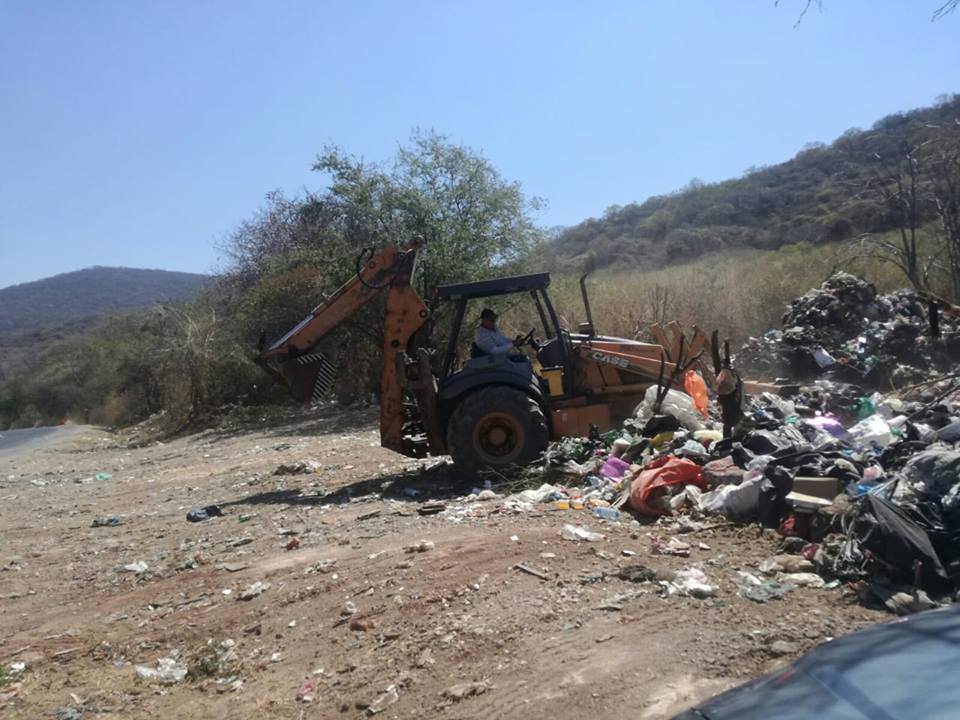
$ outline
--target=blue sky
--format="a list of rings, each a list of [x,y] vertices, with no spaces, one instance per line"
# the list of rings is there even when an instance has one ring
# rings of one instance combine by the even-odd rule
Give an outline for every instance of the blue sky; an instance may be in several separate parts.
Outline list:
[[[809,141],[829,141],[849,127],[866,127],[890,112],[931,104],[938,94],[960,91],[960,13],[931,23],[938,0],[827,0],[794,28],[804,0],[647,1],[321,2],[168,1],[162,2],[4,0],[0,5],[0,287],[96,264],[208,272],[218,268],[217,244],[275,188],[294,193],[323,183],[309,167],[324,143],[333,142],[370,160],[388,159],[415,127],[435,129],[486,154],[506,175],[549,202],[539,219],[544,225],[573,224],[607,208],[676,189],[695,177],[709,182],[739,175],[748,167],[784,161]]]

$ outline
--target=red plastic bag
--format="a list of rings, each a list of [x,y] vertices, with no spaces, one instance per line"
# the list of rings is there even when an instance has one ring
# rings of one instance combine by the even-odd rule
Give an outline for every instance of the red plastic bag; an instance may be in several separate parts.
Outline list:
[[[649,504],[650,495],[659,488],[677,484],[693,484],[704,490],[709,488],[701,473],[701,467],[689,459],[672,456],[664,456],[653,461],[644,467],[633,481],[630,491],[629,505],[640,513],[657,516],[664,514],[664,511]]]
[[[704,380],[695,370],[688,370],[685,375],[684,382],[684,388],[686,392],[693,400],[694,405],[705,419],[708,417],[708,409],[709,401],[707,388]]]

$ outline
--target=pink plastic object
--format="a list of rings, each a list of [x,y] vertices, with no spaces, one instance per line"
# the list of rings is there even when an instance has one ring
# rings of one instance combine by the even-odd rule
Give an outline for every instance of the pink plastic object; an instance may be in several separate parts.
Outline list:
[[[629,468],[630,464],[615,456],[610,456],[601,469],[601,474],[609,478],[616,480],[621,479]]]

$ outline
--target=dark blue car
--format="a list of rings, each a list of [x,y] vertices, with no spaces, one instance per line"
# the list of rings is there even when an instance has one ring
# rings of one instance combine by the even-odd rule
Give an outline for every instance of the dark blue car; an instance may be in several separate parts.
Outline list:
[[[673,720],[912,720],[952,720],[960,718],[960,685],[957,674],[960,663],[960,605],[929,611],[872,627],[819,646],[783,670],[739,686],[677,716]]]

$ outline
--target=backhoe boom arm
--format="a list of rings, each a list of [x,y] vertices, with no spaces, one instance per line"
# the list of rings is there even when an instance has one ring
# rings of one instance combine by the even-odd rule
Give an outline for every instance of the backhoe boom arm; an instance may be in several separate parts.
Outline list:
[[[402,247],[388,246],[376,251],[365,251],[361,259],[369,252],[370,256],[355,275],[281,338],[261,352],[259,361],[272,375],[286,384],[293,396],[302,401],[317,400],[333,377],[332,367],[316,346],[334,330],[352,317],[383,290],[387,290],[386,310],[383,321],[384,341],[380,389],[381,445],[399,451],[404,420],[403,391],[398,360],[399,353],[413,350],[408,346],[412,337],[424,324],[429,314],[427,307],[411,285],[420,241],[414,240]]]

